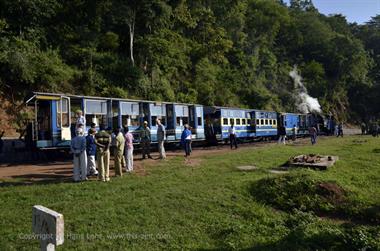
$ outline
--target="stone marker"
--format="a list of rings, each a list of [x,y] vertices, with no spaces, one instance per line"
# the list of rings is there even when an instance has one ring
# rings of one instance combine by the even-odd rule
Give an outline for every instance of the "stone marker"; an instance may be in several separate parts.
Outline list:
[[[248,166],[237,166],[236,168],[241,171],[254,171],[259,169],[255,166],[251,165],[246,165]]]
[[[32,212],[32,229],[33,233],[37,235],[41,245],[41,250],[54,251],[56,246],[63,244],[64,240],[64,220],[63,215],[43,206],[39,205],[34,205]]]

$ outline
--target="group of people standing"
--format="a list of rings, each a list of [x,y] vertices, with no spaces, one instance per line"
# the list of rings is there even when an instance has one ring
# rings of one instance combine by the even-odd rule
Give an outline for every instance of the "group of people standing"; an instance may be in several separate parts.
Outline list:
[[[71,150],[73,154],[74,169],[73,170],[73,177],[74,181],[83,181],[88,179],[87,176],[98,176],[99,180],[106,182],[110,180],[109,174],[110,158],[111,152],[113,150],[115,174],[117,176],[122,176],[124,167],[127,173],[133,172],[133,155],[134,145],[133,147],[134,136],[129,130],[128,126],[114,129],[112,133],[106,129],[104,125],[99,125],[99,131],[96,130],[96,124],[92,123],[86,137],[84,129],[86,124],[85,116],[84,118],[82,111],[77,111],[77,120],[75,128],[76,135],[71,142]],[[148,158],[153,159],[150,153],[151,147],[151,131],[146,120],[139,131],[139,140],[141,145],[142,155],[142,159]],[[158,145],[159,159],[166,159],[166,155],[164,145],[166,138],[166,132],[165,127],[159,118],[156,120],[157,128],[157,141]],[[192,135],[190,126],[186,124],[181,136],[181,143],[185,151],[185,157],[190,156],[192,150],[191,147]]]

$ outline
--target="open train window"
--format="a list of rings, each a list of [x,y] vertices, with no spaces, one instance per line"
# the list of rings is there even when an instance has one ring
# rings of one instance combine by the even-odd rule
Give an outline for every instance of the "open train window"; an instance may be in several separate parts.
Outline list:
[[[197,122],[198,126],[202,126],[202,118],[201,117],[197,117]]]
[[[139,119],[138,115],[122,115],[122,122],[123,126],[139,126]]]
[[[177,117],[176,122],[177,126],[185,126],[183,125],[188,124],[188,117]]]
[[[225,118],[223,120],[223,125],[228,125],[228,120],[229,119]]]
[[[151,126],[155,126],[158,124],[156,122],[157,116],[153,116],[151,117],[152,123],[151,121]]]
[[[241,124],[241,120],[240,119],[236,119],[236,125],[240,125]]]
[[[166,121],[166,116],[162,116],[160,117],[161,123],[165,126],[167,126]]]

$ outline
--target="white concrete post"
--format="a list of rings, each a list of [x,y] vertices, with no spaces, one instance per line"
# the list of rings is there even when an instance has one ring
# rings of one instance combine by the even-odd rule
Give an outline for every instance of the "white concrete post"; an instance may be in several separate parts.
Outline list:
[[[33,232],[37,235],[40,240],[41,250],[44,251],[54,251],[56,246],[63,244],[64,240],[64,222],[63,215],[43,206],[39,205],[34,205],[32,212],[32,228]]]

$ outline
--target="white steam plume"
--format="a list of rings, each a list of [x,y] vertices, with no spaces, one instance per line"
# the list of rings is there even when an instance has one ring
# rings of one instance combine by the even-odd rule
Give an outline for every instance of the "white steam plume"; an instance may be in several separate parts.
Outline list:
[[[294,84],[296,103],[298,111],[304,113],[309,113],[314,112],[321,113],[321,107],[318,101],[318,99],[311,97],[308,93],[306,88],[302,82],[302,78],[298,73],[297,68],[295,65],[293,69],[289,74],[289,76],[294,80]]]

